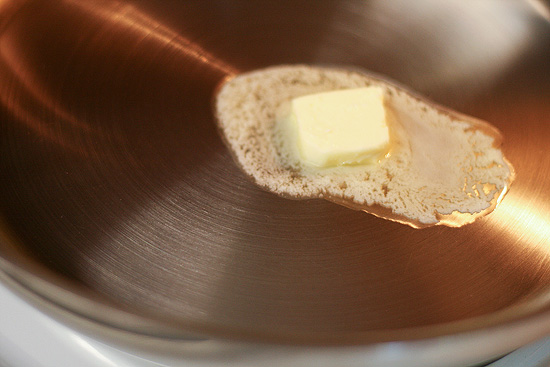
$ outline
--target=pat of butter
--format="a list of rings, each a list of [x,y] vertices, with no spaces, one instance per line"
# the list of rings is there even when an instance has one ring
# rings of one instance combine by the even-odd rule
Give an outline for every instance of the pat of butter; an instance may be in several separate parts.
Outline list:
[[[328,167],[340,165],[369,164],[377,162],[387,151],[389,143],[389,135],[384,104],[384,90],[379,87],[366,87],[353,89],[340,90],[309,95],[296,98],[291,101],[291,112],[290,119],[296,132],[298,148],[301,160],[307,164],[319,167]]]

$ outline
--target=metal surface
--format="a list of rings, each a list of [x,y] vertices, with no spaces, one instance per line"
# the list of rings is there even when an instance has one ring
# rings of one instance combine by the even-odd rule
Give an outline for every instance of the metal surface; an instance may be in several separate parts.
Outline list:
[[[138,349],[120,349],[72,329],[61,323],[55,321],[13,294],[4,284],[0,283],[0,310],[11,317],[0,318],[0,366],[11,366],[53,367],[66,366],[93,367],[117,366],[115,367],[194,367],[203,366],[196,357],[175,355]],[[550,336],[537,342],[523,347],[486,366],[488,367],[547,367],[550,363]],[[257,355],[264,353],[268,349],[264,346],[246,350],[250,356],[248,363],[239,360],[238,366],[259,366]],[[227,358],[210,356],[208,367],[228,367]],[[199,342],[201,349],[224,350],[211,341]],[[366,365],[363,356],[355,356],[355,364],[352,357],[343,365]],[[291,366],[296,367],[312,366],[311,360],[304,359],[301,364],[294,358]],[[275,363],[268,364],[276,367],[290,365],[280,359]],[[409,354],[406,366],[409,367],[414,365]],[[6,280],[4,274],[0,273],[0,280]],[[317,360],[315,366],[324,365]],[[266,367],[265,357],[261,364]],[[429,364],[423,363],[421,367],[425,367]],[[287,350],[287,356],[293,352]],[[389,366],[388,362],[382,366]]]
[[[548,312],[550,305],[550,159],[546,159],[550,126],[550,27],[545,3],[533,1],[420,1],[312,2],[138,1],[46,0],[42,1],[0,1],[0,251],[2,268],[26,287],[54,303],[96,321],[124,329],[164,336],[198,335],[288,343],[344,345],[435,337],[505,325]],[[319,200],[301,201],[285,200],[255,187],[237,168],[219,137],[212,114],[212,97],[217,84],[229,75],[283,62],[357,66],[388,76],[442,104],[491,122],[504,132],[504,152],[517,170],[517,178],[498,210],[473,224],[457,229],[439,227],[417,230]]]

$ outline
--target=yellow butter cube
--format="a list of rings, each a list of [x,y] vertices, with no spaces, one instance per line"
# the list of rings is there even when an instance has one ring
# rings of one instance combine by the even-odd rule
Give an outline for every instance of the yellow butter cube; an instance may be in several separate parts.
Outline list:
[[[328,167],[340,165],[371,164],[376,162],[386,153],[389,143],[389,134],[384,103],[384,90],[379,87],[366,87],[360,88],[326,92],[299,97],[291,100],[291,114],[290,119],[295,130],[300,158],[304,163],[319,167]]]

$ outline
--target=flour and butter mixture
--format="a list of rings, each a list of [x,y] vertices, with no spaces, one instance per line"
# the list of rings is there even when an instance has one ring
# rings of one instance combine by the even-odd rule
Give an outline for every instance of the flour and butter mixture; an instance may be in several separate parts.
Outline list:
[[[493,210],[503,197],[514,179],[514,170],[499,148],[502,140],[500,132],[488,123],[433,104],[407,90],[365,73],[350,70],[299,65],[273,67],[240,75],[223,83],[216,97],[215,108],[221,133],[239,165],[259,186],[284,197],[298,199],[320,198],[418,228],[440,224],[456,227],[469,223]]]

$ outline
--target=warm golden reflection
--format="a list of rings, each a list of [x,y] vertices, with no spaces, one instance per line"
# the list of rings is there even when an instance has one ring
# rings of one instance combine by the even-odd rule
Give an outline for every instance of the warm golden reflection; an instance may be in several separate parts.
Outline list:
[[[36,72],[28,65],[25,56],[18,51],[14,41],[11,37],[5,36],[0,39],[0,58],[2,65],[1,72],[10,71],[15,79],[19,82],[23,90],[28,93],[30,97],[46,110],[54,113],[59,118],[68,123],[72,124],[85,131],[89,131],[89,126],[83,123],[61,106],[58,101],[47,92],[47,88],[43,86]],[[1,97],[5,99],[6,95]]]
[[[18,50],[15,39],[4,33],[0,39],[0,82],[3,87],[9,86],[15,79],[19,89],[13,89],[8,93],[8,89],[0,90],[0,102],[22,123],[42,138],[75,152],[84,153],[77,145],[73,144],[61,134],[55,130],[55,125],[47,123],[43,116],[46,113],[52,114],[60,126],[70,126],[83,132],[87,133],[91,131],[90,126],[85,123],[63,108],[55,98],[48,92],[48,88],[45,87],[32,67],[28,65],[26,57]],[[16,90],[20,93],[19,97],[14,94]]]
[[[84,117],[78,117],[69,111],[60,98],[53,94],[52,89],[47,83],[39,69],[30,62],[28,51],[18,44],[23,33],[4,32],[0,38],[0,103],[7,108],[14,117],[41,138],[90,159],[90,152],[82,148],[82,143],[75,140],[78,136],[100,136],[103,132],[97,129]],[[178,34],[132,6],[115,3],[100,7],[95,2],[81,1],[69,1],[90,15],[100,20],[105,24],[129,29],[134,32],[136,39],[153,39],[157,45],[172,47],[182,57],[191,58],[193,62],[206,65],[220,74],[219,79],[225,78],[237,73],[236,69],[209,53],[197,44]],[[58,62],[66,62],[74,50],[68,50],[67,54],[63,55]],[[109,136],[101,137],[107,139],[113,139]],[[182,59],[182,64],[187,62]],[[78,47],[84,46],[78,43]]]
[[[550,245],[548,242],[550,238],[550,208],[546,207],[541,207],[542,202],[537,205],[533,205],[530,198],[522,198],[509,194],[491,215],[491,222],[498,226],[498,230],[506,232],[506,234],[523,244],[529,244],[529,247],[535,248],[550,254]]]
[[[476,2],[427,0],[283,2],[223,1],[61,0],[0,0],[0,269],[15,269],[33,297],[60,309],[60,320],[70,322],[81,316],[100,329],[133,338],[147,332],[146,341],[195,337],[241,339],[304,345],[380,345],[385,342],[415,340],[414,348],[426,355],[419,338],[430,338],[456,352],[456,343],[490,325],[503,329],[518,319],[517,309],[526,310],[550,334],[549,299],[538,298],[548,292],[550,281],[550,160],[543,158],[548,145],[550,106],[549,25],[526,0]],[[518,177],[494,213],[460,229],[440,227],[417,230],[320,200],[306,201],[285,200],[255,187],[235,165],[216,128],[212,106],[213,91],[221,80],[244,69],[300,62],[331,66],[353,65],[385,75],[460,110],[490,121],[505,134],[503,148],[518,171]],[[537,335],[525,327],[508,339],[512,349]],[[478,349],[494,355],[492,329]],[[492,188],[475,186],[479,195]]]
[[[131,5],[115,3],[105,7],[98,7],[97,4],[86,1],[78,0],[71,0],[70,2],[103,19],[118,25],[122,25],[132,30],[137,32],[144,37],[151,37],[163,44],[169,45],[183,54],[209,66],[217,69],[229,76],[236,74],[238,70],[211,54],[196,43],[177,33]]]

